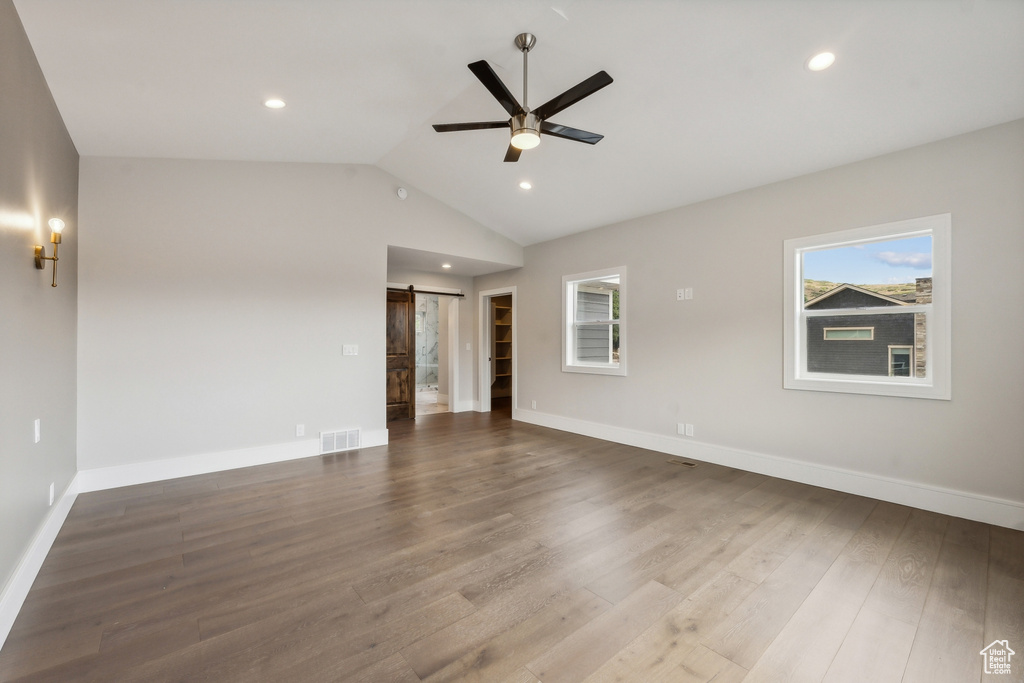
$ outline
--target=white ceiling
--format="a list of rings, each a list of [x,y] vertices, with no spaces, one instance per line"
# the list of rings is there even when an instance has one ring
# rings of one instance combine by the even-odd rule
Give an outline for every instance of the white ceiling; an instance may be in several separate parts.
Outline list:
[[[71,136],[82,155],[188,158],[373,164],[524,245],[749,188],[1024,117],[1024,0],[339,0],[14,0]],[[530,104],[534,107],[604,68],[615,83],[553,117],[554,122],[606,135],[596,147],[546,136],[516,164],[502,162],[509,135],[503,129],[437,134],[432,123],[506,119],[507,115],[465,65],[486,58],[515,95],[521,99],[522,59],[512,40],[522,30],[536,33],[538,43],[530,54]],[[807,71],[804,62],[823,48],[837,53],[836,65],[821,74]],[[261,103],[272,95],[289,103],[280,111],[267,110]],[[534,183],[529,193],[517,187],[522,178]]]

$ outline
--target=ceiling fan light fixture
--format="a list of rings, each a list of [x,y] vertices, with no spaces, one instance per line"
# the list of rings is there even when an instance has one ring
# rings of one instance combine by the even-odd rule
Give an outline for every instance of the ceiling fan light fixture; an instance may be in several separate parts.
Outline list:
[[[539,135],[534,131],[528,129],[515,132],[511,139],[511,144],[518,149],[523,150],[531,149],[537,147],[540,141]]]
[[[540,142],[540,128],[541,122],[536,116],[531,113],[513,115],[512,122],[512,132],[511,145],[516,148],[522,150],[531,149],[537,147]]]

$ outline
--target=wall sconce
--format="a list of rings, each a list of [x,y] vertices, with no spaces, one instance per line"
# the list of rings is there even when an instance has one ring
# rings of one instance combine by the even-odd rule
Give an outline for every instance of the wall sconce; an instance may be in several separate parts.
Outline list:
[[[45,256],[45,247],[40,245],[34,245],[35,268],[40,269],[44,269],[46,260],[53,261],[53,277],[51,287],[57,287],[56,279],[58,255],[58,247],[61,241],[61,234],[65,226],[65,222],[58,218],[51,218],[48,222],[51,232],[50,240],[54,247],[54,252],[52,257]]]

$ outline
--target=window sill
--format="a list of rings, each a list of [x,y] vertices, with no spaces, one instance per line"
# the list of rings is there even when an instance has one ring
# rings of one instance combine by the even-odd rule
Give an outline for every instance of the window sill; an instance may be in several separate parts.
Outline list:
[[[806,377],[788,378],[784,383],[784,389],[831,392],[941,400],[951,400],[950,388],[937,386],[931,383],[910,380],[897,382],[880,379],[854,376],[850,377],[838,377],[827,375],[820,377]]]
[[[603,365],[583,365],[579,364],[573,365],[569,365],[563,364],[562,371],[575,373],[625,376],[626,372],[624,364],[620,362],[617,366]]]

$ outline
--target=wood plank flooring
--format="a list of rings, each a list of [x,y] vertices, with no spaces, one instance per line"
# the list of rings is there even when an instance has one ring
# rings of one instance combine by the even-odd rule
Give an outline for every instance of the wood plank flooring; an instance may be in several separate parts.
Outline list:
[[[507,412],[428,415],[413,422],[391,423],[390,446],[80,495],[48,556],[0,655],[0,681],[494,681],[498,682],[613,681],[921,681],[987,681],[979,651],[992,640],[1006,639],[1019,654],[1011,675],[991,679],[1024,681],[1024,533],[703,463],[693,469],[667,463],[669,456],[511,421]]]

